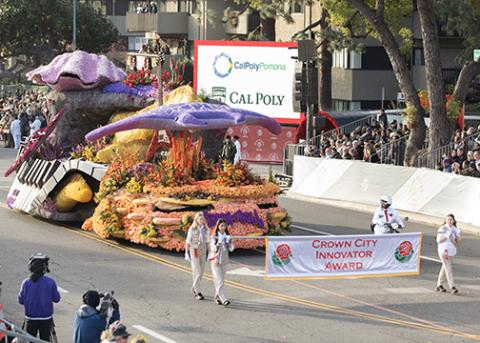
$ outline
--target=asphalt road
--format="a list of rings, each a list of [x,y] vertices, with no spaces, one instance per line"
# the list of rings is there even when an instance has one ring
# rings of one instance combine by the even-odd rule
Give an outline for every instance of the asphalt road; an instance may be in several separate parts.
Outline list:
[[[439,267],[434,240],[435,227],[409,223],[407,231],[421,231],[425,234],[422,253],[421,275],[414,277],[304,281],[264,281],[261,274],[264,264],[264,254],[260,251],[237,251],[233,253],[226,291],[232,303],[229,308],[215,305],[212,300],[213,283],[209,277],[204,282],[206,301],[196,301],[190,293],[191,279],[188,264],[180,254],[142,247],[121,241],[99,239],[91,234],[46,222],[0,207],[0,279],[3,283],[2,300],[8,318],[18,323],[22,323],[22,307],[16,303],[16,296],[22,279],[27,277],[27,259],[33,252],[42,251],[51,257],[51,276],[55,278],[62,291],[62,301],[55,308],[55,320],[60,343],[71,341],[73,316],[81,301],[81,296],[86,289],[114,290],[121,307],[122,319],[134,333],[144,332],[150,342],[216,342],[223,340],[231,342],[472,342],[480,340],[479,310],[480,298],[480,238],[464,234],[461,248],[454,262],[454,275],[461,295],[440,294],[433,291]],[[323,233],[342,234],[360,234],[369,232],[370,215],[286,198],[281,198],[281,202],[289,211],[296,226]],[[0,170],[2,175],[13,157],[12,150],[0,149]],[[4,203],[11,179],[0,178],[0,196]],[[315,234],[295,228],[292,235]]]

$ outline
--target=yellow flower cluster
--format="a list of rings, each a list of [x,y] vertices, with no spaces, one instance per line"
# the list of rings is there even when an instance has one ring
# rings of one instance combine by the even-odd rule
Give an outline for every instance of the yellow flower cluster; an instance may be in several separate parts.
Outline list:
[[[168,187],[163,187],[152,184],[146,185],[143,191],[161,197],[167,197],[181,193],[193,193],[200,192],[226,198],[267,198],[279,193],[280,193],[280,189],[277,184],[270,182],[265,182],[264,184],[256,185],[251,185],[232,187],[217,185],[212,179],[212,182],[208,182],[204,181],[198,184],[178,186]]]

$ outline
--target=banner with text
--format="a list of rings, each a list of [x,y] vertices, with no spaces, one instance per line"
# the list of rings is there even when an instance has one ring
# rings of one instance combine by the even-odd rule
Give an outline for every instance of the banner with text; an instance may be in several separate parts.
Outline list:
[[[268,237],[266,260],[266,279],[320,279],[350,277],[388,277],[393,276],[416,275],[420,274],[420,256],[422,237],[422,233],[404,233],[400,234],[380,235],[317,236],[298,236]]]
[[[194,85],[197,93],[206,93],[211,97],[232,106],[257,112],[276,119],[283,123],[298,123],[300,119],[300,113],[293,112],[293,96],[292,87],[295,69],[295,60],[291,58],[297,56],[296,43],[290,42],[256,42],[234,41],[195,41],[194,76]]]

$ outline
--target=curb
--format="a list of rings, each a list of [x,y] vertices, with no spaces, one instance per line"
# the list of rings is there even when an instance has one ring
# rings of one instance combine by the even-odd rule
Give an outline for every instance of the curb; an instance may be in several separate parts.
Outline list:
[[[324,205],[352,210],[364,213],[373,214],[377,206],[352,202],[341,201],[337,200],[321,198],[314,198],[290,191],[284,191],[284,197],[286,198],[314,203]],[[399,213],[403,216],[408,216],[410,221],[421,224],[424,224],[439,227],[443,223],[443,218],[429,216],[413,212],[398,210]],[[480,236],[480,227],[475,226],[461,222],[458,222],[462,232]]]

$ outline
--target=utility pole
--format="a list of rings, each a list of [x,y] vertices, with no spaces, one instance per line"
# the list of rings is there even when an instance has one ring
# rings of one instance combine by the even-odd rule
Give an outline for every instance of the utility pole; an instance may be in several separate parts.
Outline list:
[[[73,20],[72,29],[73,31],[72,44],[72,50],[75,51],[77,46],[76,27],[76,0],[74,0],[72,1],[73,9],[73,16],[72,14]]]
[[[301,94],[302,92],[301,98],[305,104],[306,126],[306,151],[310,150],[309,146],[311,143],[311,135],[313,123],[313,106],[318,103],[318,70],[315,63],[316,51],[315,41],[310,39],[308,40],[302,40],[298,41],[298,59],[302,64],[302,77],[305,81],[302,87]]]
[[[165,60],[165,56],[163,51],[161,47],[159,48],[158,57],[158,71],[157,80],[158,84],[157,97],[157,102],[158,106],[162,106],[163,104],[163,85],[162,78],[163,68],[163,64]]]

